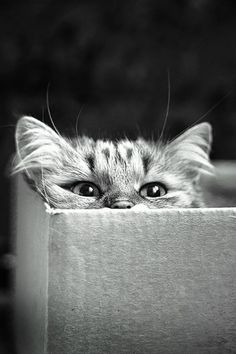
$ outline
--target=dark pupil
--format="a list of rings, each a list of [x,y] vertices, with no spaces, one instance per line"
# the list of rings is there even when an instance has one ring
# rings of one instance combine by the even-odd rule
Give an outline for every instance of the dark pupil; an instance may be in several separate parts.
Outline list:
[[[155,185],[153,186],[148,186],[147,189],[147,196],[150,197],[159,197],[160,195],[160,190],[159,186]]]
[[[83,185],[80,189],[80,191],[81,195],[86,196],[93,196],[94,194],[94,188],[91,186],[87,184]]]

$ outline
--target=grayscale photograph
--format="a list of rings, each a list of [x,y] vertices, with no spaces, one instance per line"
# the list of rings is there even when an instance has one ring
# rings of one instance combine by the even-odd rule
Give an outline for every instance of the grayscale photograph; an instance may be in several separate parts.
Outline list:
[[[87,0],[69,1],[41,0],[37,1],[1,1],[0,6],[0,88],[1,92],[0,119],[1,178],[0,189],[0,354],[236,354],[236,2],[232,0],[148,0],[104,1]]]

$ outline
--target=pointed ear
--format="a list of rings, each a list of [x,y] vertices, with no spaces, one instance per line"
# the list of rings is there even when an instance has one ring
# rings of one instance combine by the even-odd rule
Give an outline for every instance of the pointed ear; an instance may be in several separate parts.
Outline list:
[[[32,178],[35,173],[43,168],[49,168],[54,165],[60,163],[59,152],[69,145],[66,141],[49,127],[40,121],[32,117],[27,117],[25,116],[20,119],[17,124],[15,136],[17,155],[17,165],[13,168],[13,173],[17,173],[23,171],[27,174],[29,178]]]
[[[196,173],[203,172],[213,174],[213,167],[209,160],[209,155],[211,147],[212,139],[212,131],[210,123],[201,123],[189,129],[174,140],[169,144],[171,154],[177,157],[179,162],[183,162],[185,168]]]

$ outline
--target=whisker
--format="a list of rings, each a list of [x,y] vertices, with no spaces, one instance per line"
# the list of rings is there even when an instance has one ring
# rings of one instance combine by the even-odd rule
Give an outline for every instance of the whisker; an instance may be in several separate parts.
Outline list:
[[[83,110],[86,105],[87,104],[82,104],[82,105],[77,116],[76,121],[75,129],[76,133],[76,136],[79,137],[78,130],[78,122],[81,114]]]
[[[49,104],[49,91],[50,83],[48,83],[46,95],[46,101],[47,111],[52,125],[54,129],[57,133],[60,137],[61,135],[56,127],[52,118],[52,117]]]
[[[158,140],[160,141],[162,139],[166,125],[169,114],[170,108],[170,97],[171,93],[170,86],[170,72],[168,68],[167,73],[168,87],[167,104],[166,112],[163,125],[161,132],[161,133]]]
[[[191,127],[190,125],[190,128],[197,123],[203,119],[216,108],[232,93],[232,90],[231,90],[226,94],[214,105],[204,114],[199,117],[192,125]]]
[[[169,141],[170,143],[174,140],[176,139],[181,135],[186,132],[186,131],[194,126],[203,119],[216,108],[232,93],[232,90],[231,90],[226,94],[215,104],[205,113],[202,115],[189,126],[183,130],[172,139]]]

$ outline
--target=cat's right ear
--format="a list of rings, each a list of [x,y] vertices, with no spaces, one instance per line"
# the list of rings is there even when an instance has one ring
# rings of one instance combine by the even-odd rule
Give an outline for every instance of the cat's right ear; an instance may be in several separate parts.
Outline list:
[[[24,116],[17,123],[15,136],[16,146],[16,164],[13,168],[13,173],[17,173],[23,171],[27,174],[29,178],[33,178],[35,173],[43,168],[49,168],[59,162],[59,152],[68,145],[67,142],[52,129],[42,122],[32,117]]]

